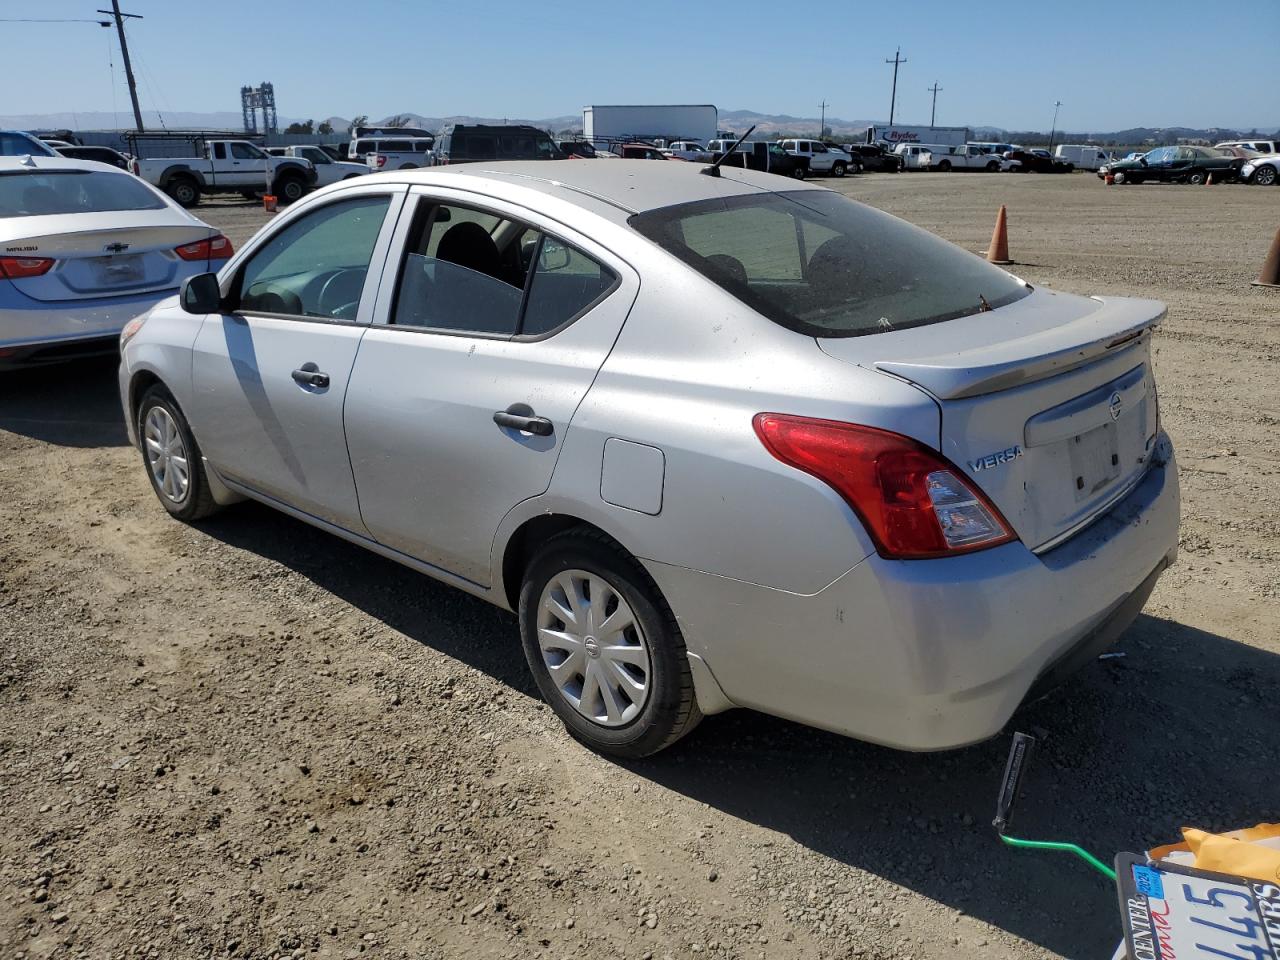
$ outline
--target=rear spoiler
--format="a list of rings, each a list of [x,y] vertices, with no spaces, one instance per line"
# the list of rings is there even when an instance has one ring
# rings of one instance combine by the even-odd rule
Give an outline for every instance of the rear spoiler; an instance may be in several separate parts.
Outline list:
[[[1104,354],[1132,344],[1164,319],[1168,309],[1159,301],[1095,296],[1099,308],[1068,322],[996,343],[940,355],[915,358],[907,361],[874,361],[874,368],[922,386],[939,399],[952,400],[992,393],[1040,380],[1086,365]],[[999,317],[999,310],[984,315],[984,319]]]

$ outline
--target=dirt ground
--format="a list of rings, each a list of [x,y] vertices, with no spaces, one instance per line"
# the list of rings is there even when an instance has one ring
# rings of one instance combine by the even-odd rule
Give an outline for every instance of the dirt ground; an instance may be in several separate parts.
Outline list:
[[[112,361],[0,376],[0,957],[683,958],[1108,958],[1119,934],[1114,892],[1079,862],[1002,848],[988,826],[1008,738],[935,756],[897,753],[739,710],[711,718],[671,752],[623,765],[593,756],[567,737],[526,676],[513,617],[267,509],[244,504],[195,527],[173,522],[155,500],[120,422]],[[1091,665],[1066,688],[1020,713],[1010,726],[1047,735],[1023,799],[1020,834],[1082,841],[1103,856],[1175,837],[1181,824],[1220,828],[1279,818],[1280,706],[1280,291],[1250,287],[1280,219],[1280,188],[1152,186],[1107,188],[1091,176],[950,174],[849,177],[829,184],[973,249],[985,248],[998,205],[1008,204],[1013,269],[1034,283],[1067,290],[1157,297],[1171,309],[1156,339],[1162,417],[1178,448],[1183,496],[1182,553],[1119,648],[1126,656]],[[266,218],[253,205],[211,202],[198,211],[240,245]]]

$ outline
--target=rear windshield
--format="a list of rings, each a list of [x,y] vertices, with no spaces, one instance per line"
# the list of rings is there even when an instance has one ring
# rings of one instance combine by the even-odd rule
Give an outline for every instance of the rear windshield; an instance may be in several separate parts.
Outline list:
[[[166,205],[162,197],[133,175],[79,170],[47,170],[43,171],[7,171],[0,174],[0,218],[75,213],[164,209]]]
[[[1031,292],[1028,286],[976,256],[910,224],[832,192],[814,190],[758,194],[672,206],[635,215],[628,220],[636,230],[766,317],[806,335],[824,338],[850,337],[941,322],[1013,303]]]

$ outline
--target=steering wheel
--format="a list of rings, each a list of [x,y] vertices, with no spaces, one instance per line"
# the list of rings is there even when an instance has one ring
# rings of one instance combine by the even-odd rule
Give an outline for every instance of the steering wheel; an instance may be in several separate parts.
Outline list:
[[[317,306],[322,314],[338,319],[350,320],[354,318],[359,306],[360,296],[365,282],[366,270],[359,268],[343,268],[336,271],[324,281],[317,298]]]

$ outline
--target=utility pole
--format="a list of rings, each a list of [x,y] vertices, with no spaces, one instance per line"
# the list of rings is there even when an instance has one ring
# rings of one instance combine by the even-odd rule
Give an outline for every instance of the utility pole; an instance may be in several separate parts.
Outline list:
[[[818,139],[822,140],[825,134],[825,109],[828,105],[825,99],[820,105],[821,111],[820,130]]]
[[[930,127],[933,128],[935,124],[936,114],[936,105],[937,93],[942,89],[935,80],[935,84],[931,87],[926,89],[932,92],[932,97],[931,120]]]
[[[1052,155],[1054,137],[1056,130],[1056,121],[1062,102],[1060,101],[1055,101],[1055,108],[1053,120],[1051,127],[1048,150]]]
[[[122,13],[119,6],[119,0],[111,0],[112,10],[97,10],[96,12],[112,16],[116,24],[135,120],[137,131],[144,132],[144,128],[137,94],[135,78],[132,69],[123,23],[124,18],[143,19],[141,15]]]
[[[893,126],[896,101],[896,85],[899,65],[908,62],[906,59],[900,57],[900,46],[895,52],[895,57],[891,60],[886,59],[885,63],[892,63],[894,66],[893,83],[891,97],[891,106],[889,120],[889,127]]]

